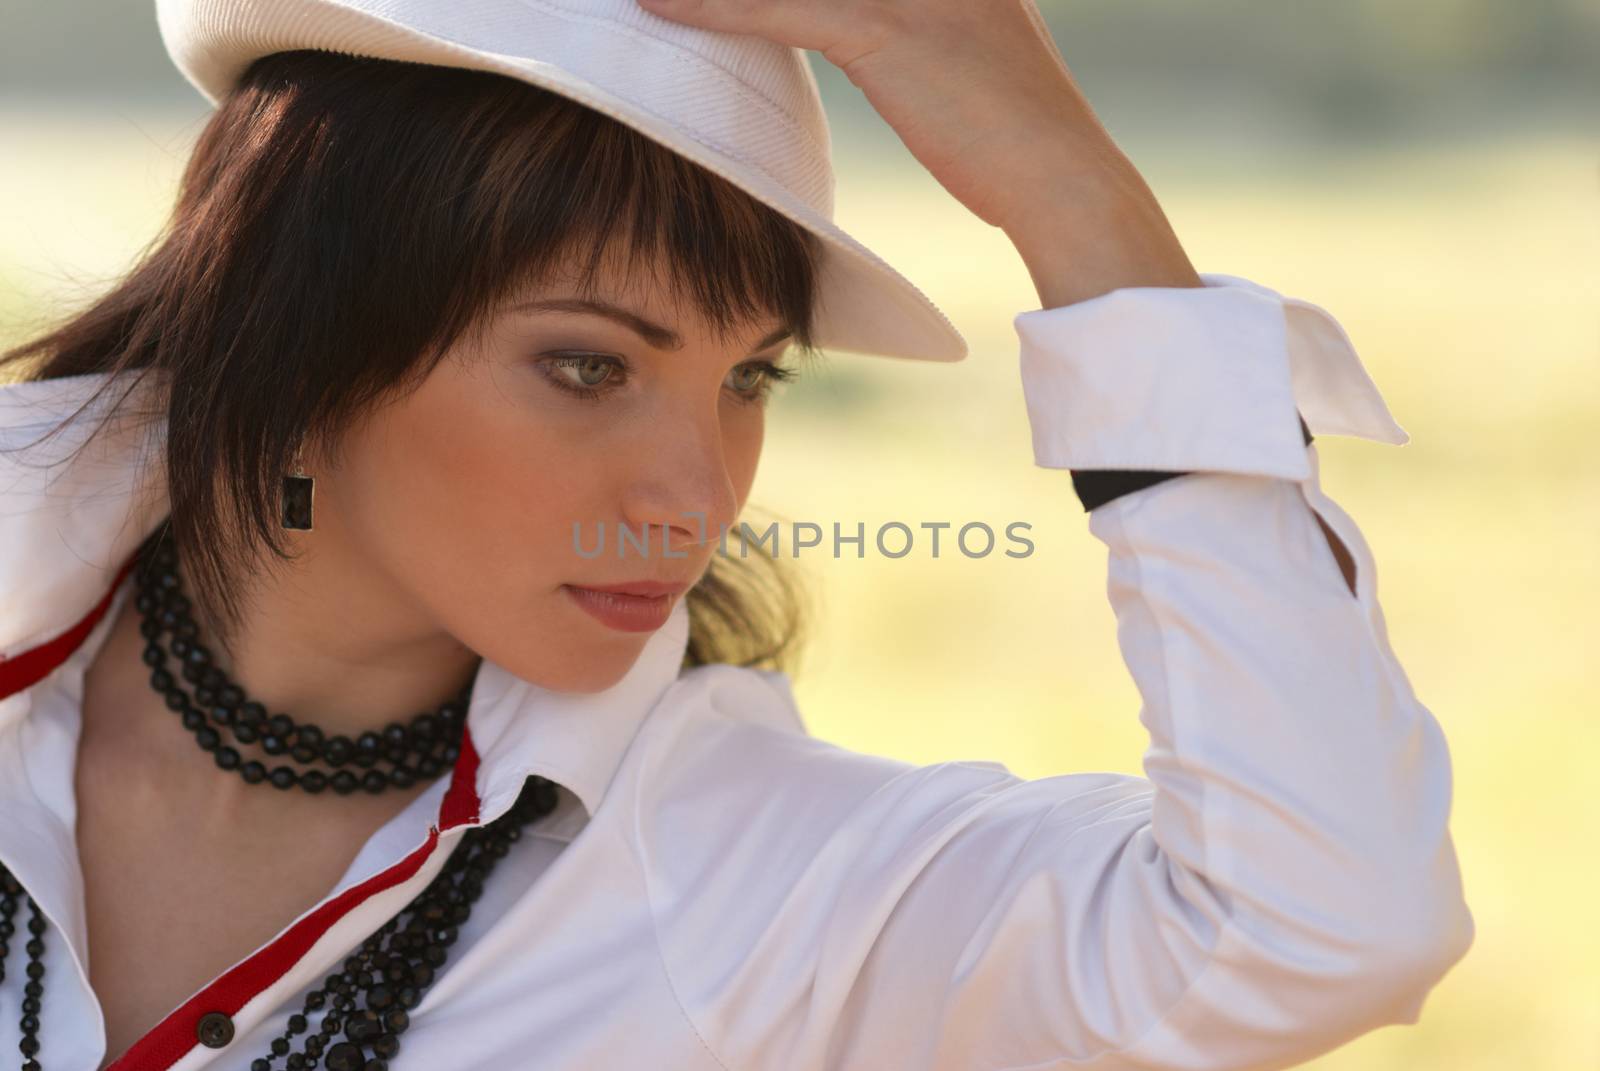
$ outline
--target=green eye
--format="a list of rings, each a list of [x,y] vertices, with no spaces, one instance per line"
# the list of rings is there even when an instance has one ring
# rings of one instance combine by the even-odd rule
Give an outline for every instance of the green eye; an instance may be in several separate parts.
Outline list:
[[[586,400],[596,400],[626,383],[629,377],[624,362],[606,355],[582,352],[557,354],[546,357],[539,362],[544,375],[558,389]],[[799,373],[767,361],[755,361],[738,366],[729,373],[729,384],[740,403],[759,404],[767,400],[775,384],[795,379]]]
[[[612,366],[607,363],[596,361],[585,361],[572,367],[578,370],[579,379],[584,385],[593,387],[602,384],[610,375]],[[597,378],[590,379],[591,373],[599,373]]]
[[[759,404],[765,402],[777,383],[791,380],[799,376],[796,371],[782,367],[766,360],[738,366],[730,375],[736,378],[740,378],[740,372],[754,379],[740,379],[746,386],[735,386],[735,392],[746,404]]]
[[[614,389],[626,380],[625,374],[617,383],[607,386],[607,381],[613,379],[613,371],[621,371],[622,365],[617,360],[598,354],[576,353],[552,356],[541,363],[553,369],[572,369],[576,377],[559,371],[545,372],[548,379],[560,389],[589,400],[597,399],[605,390]]]
[[[736,384],[741,392],[752,390],[758,387],[766,377],[762,370],[754,366],[741,366],[733,371],[733,375],[737,378],[741,372],[745,374],[743,380],[738,380]]]

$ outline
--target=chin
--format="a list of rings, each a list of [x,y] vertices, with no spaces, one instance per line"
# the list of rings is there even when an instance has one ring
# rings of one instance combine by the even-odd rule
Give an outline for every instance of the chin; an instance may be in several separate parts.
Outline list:
[[[526,679],[552,690],[568,693],[587,694],[605,691],[621,681],[631,669],[640,651],[636,647],[630,651],[609,652],[591,649],[562,660],[555,666],[536,669]]]

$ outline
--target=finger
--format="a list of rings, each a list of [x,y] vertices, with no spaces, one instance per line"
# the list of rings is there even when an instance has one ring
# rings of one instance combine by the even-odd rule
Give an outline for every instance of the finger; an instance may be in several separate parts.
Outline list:
[[[838,5],[820,0],[805,2],[798,0],[636,0],[643,9],[671,20],[710,30],[760,36],[791,47],[825,51],[837,42],[839,16]]]
[[[1059,67],[1063,70],[1068,70],[1066,63],[1058,45],[1034,0],[1021,0],[1024,9],[1037,34],[1043,41],[1054,56]]]

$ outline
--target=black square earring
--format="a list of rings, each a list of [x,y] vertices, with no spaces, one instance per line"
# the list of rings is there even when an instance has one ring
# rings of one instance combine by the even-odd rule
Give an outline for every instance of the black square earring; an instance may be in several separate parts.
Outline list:
[[[311,531],[313,527],[313,504],[314,478],[306,474],[301,463],[302,445],[297,447],[294,464],[294,474],[282,476],[282,509],[281,524],[284,529]]]

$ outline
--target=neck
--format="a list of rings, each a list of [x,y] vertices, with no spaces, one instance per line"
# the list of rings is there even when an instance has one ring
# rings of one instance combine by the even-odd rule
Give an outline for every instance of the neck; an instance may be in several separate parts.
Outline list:
[[[198,640],[210,650],[213,662],[251,699],[265,706],[269,714],[285,713],[297,723],[315,725],[330,736],[341,734],[354,738],[436,709],[460,692],[475,673],[480,656],[426,620],[426,614],[399,595],[399,587],[361,557],[342,552],[345,542],[319,531],[317,540],[297,543],[298,558],[251,580],[240,624],[224,645],[212,631],[203,612],[193,614],[200,629]],[[183,590],[194,600],[197,594],[181,559],[177,566]]]

